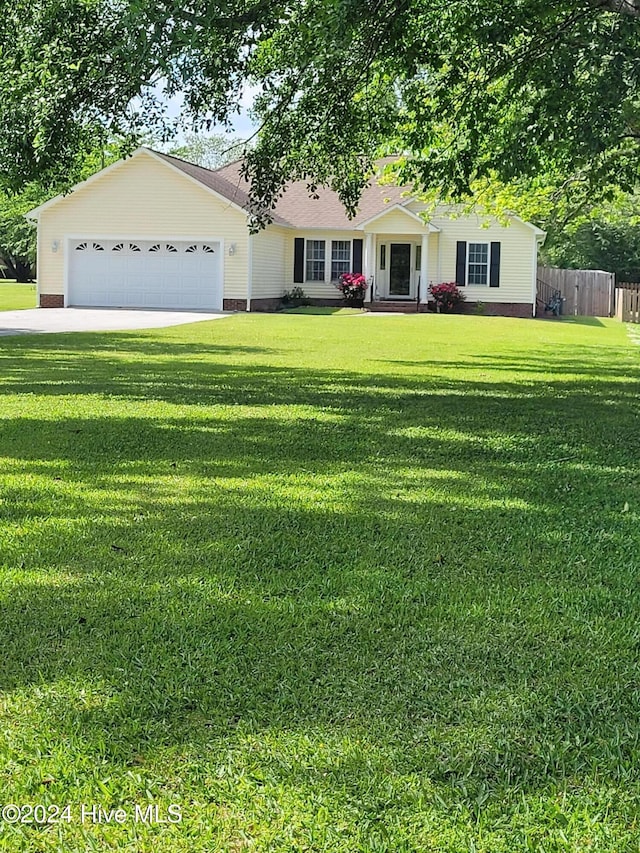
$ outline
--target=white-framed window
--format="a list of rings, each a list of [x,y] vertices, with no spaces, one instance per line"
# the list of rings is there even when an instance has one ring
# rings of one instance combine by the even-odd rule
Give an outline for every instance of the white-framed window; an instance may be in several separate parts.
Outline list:
[[[324,281],[326,276],[326,244],[324,240],[306,240],[306,281]]]
[[[343,273],[349,273],[351,270],[351,240],[333,240],[331,243],[331,281],[337,281]]]
[[[469,242],[467,246],[467,285],[476,285],[487,286],[489,283],[490,243],[475,243]]]

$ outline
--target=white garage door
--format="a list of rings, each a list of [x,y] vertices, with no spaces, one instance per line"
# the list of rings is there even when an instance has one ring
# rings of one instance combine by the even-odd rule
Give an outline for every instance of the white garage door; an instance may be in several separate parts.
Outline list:
[[[118,240],[85,239],[69,241],[68,304],[74,306],[220,310],[222,305],[221,247],[219,242],[188,241]]]

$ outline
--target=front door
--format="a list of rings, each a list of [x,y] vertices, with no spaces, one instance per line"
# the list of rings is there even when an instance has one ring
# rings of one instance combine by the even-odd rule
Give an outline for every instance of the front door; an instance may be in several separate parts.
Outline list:
[[[410,297],[411,293],[411,244],[407,243],[390,243],[390,250],[389,279],[389,296]]]

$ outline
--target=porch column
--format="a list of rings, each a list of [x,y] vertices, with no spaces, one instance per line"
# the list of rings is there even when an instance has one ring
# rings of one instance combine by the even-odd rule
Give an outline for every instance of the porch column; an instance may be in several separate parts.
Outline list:
[[[429,233],[428,233],[422,235],[421,242],[421,254],[420,277],[420,303],[428,303],[428,288],[429,284],[428,279],[428,249]]]
[[[363,274],[368,281],[373,278],[375,271],[375,258],[374,237],[374,233],[367,233],[365,236]],[[372,281],[366,292],[365,298],[365,302],[371,302],[373,298],[373,293],[374,285]]]

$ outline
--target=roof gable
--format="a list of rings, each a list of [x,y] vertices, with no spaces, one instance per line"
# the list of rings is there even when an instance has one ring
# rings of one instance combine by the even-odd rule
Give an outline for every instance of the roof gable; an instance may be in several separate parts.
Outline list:
[[[427,221],[411,210],[407,206],[403,204],[396,203],[389,206],[366,220],[359,223],[358,228],[362,229],[385,217],[394,212],[397,212],[411,219],[413,223],[417,223],[426,230],[436,232],[442,230]]]
[[[146,156],[179,173],[181,177],[190,180],[202,189],[209,192],[222,202],[233,207],[245,216],[247,215],[246,203],[249,200],[241,195],[234,197],[233,187],[228,186],[224,180],[210,180],[210,176],[216,174],[210,170],[193,165],[145,147],[140,147],[129,156],[109,165],[82,182],[74,186],[67,192],[58,195],[28,212],[25,216],[29,219],[36,220],[42,212],[70,198],[78,191],[84,189],[101,180],[107,175],[129,165],[138,158]]]

